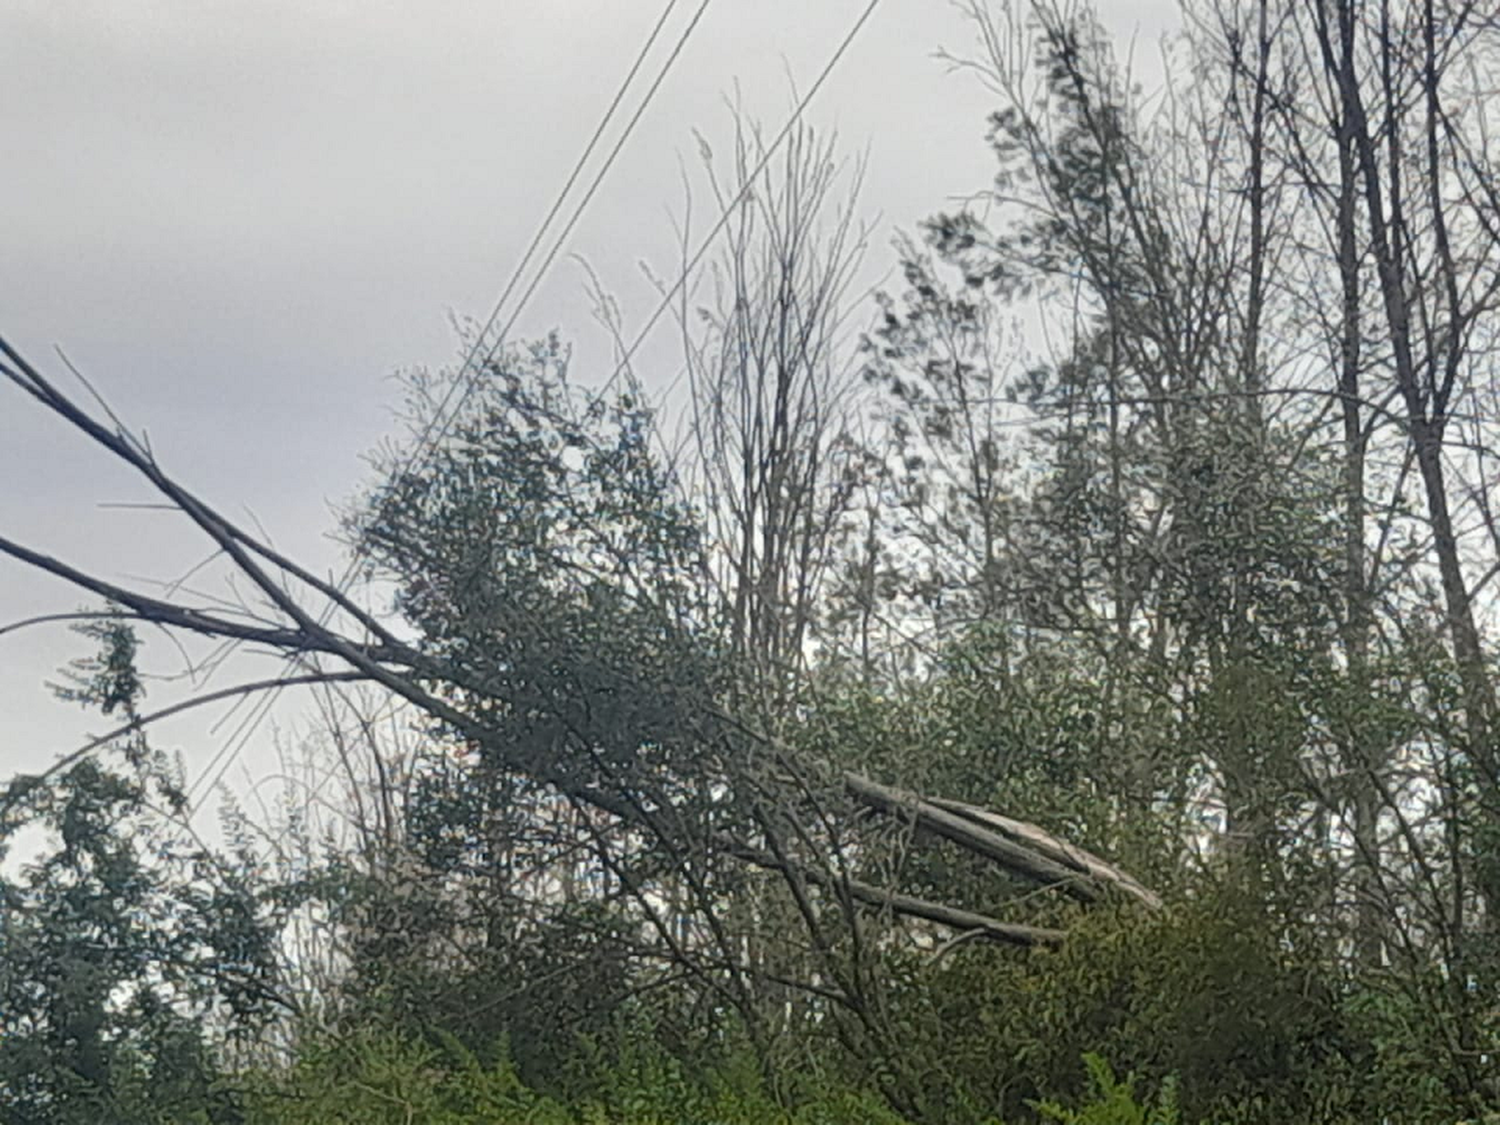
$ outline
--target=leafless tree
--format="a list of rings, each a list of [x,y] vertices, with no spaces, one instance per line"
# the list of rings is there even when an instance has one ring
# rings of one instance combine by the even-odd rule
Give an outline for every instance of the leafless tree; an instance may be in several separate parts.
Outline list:
[[[691,494],[701,498],[732,649],[745,666],[744,684],[765,716],[781,714],[795,697],[814,643],[833,551],[860,483],[861,451],[853,436],[860,385],[848,328],[869,234],[857,215],[863,166],[842,167],[835,138],[820,138],[806,125],[794,129],[771,164],[766,142],[759,129],[736,113],[733,145],[725,169],[719,169],[708,143],[700,138],[704,167],[715,209],[730,214],[722,251],[695,288],[684,290],[679,310],[690,398],[688,475]]]

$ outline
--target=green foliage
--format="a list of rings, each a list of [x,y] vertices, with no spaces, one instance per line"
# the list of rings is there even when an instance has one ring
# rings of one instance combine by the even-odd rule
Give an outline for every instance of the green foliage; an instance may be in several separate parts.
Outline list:
[[[464,411],[443,425],[445,439],[418,462],[392,452],[379,460],[385,477],[350,523],[373,566],[393,578],[398,608],[418,631],[423,650],[446,671],[438,690],[475,718],[470,729],[437,729],[415,756],[402,810],[401,875],[368,871],[355,859],[336,875],[335,920],[353,936],[354,967],[341,1000],[345,1010],[417,1033],[440,1026],[475,1051],[506,1035],[521,1074],[528,1079],[555,1069],[580,1030],[606,1021],[635,986],[629,963],[641,948],[642,912],[631,908],[704,853],[699,840],[738,813],[719,758],[702,750],[715,737],[710,709],[727,678],[711,628],[699,524],[653,447],[653,417],[633,389],[594,393],[569,381],[567,353],[555,338],[499,354],[463,396]],[[621,804],[673,810],[629,848],[611,844],[611,864],[600,864],[599,810],[561,794],[620,795]],[[407,409],[414,433],[425,435],[459,374],[411,379]],[[717,893],[721,873],[704,862],[692,872],[701,897]]]
[[[1151,803],[1132,791],[1135,764],[1144,757],[1164,761],[1180,738],[1180,724],[1147,693],[1118,689],[1108,698],[1106,675],[1086,647],[1060,640],[1052,644],[1032,643],[1020,654],[986,628],[975,626],[948,646],[927,676],[884,690],[831,680],[809,708],[809,721],[793,736],[813,752],[876,779],[998,810],[1024,810],[1024,818],[1081,846],[1110,857],[1154,887],[1168,888],[1180,875],[1176,813],[1168,802]],[[1003,883],[990,865],[927,846],[902,858],[911,879],[930,878],[933,894],[974,894],[976,909]]]
[[[729,1062],[717,1068],[691,1071],[645,1038],[613,1043],[588,1074],[588,1088],[564,1099],[542,1095],[522,1082],[503,1051],[489,1064],[448,1037],[436,1044],[391,1032],[364,1032],[339,1040],[305,1042],[296,1065],[286,1073],[259,1075],[249,1100],[247,1125],[408,1125],[647,1125],[903,1125],[870,1093],[849,1089],[807,1089],[784,1106],[769,1094],[754,1068]]]
[[[1289,1125],[1377,1119],[1401,1104],[1352,1079],[1360,1054],[1359,1035],[1348,1023],[1337,987],[1309,958],[1284,947],[1259,907],[1231,890],[1194,901],[1178,901],[1154,916],[1131,909],[1097,910],[1068,920],[1071,939],[1056,951],[1006,955],[984,950],[955,950],[935,966],[915,963],[893,1008],[912,1029],[913,1065],[928,1070],[948,1102],[1020,1122],[1037,1102],[1072,1103],[1088,1095],[1077,1060],[1092,1053],[1158,1087],[1172,1080],[1184,1120]]]
[[[524,614],[586,609],[609,623],[616,614],[654,615],[657,629],[691,620],[701,609],[702,534],[693,512],[677,498],[674,479],[652,449],[652,415],[634,392],[592,393],[569,381],[567,352],[554,337],[524,349],[510,349],[490,363],[475,385],[465,387],[465,410],[445,427],[447,438],[416,465],[392,449],[376,461],[385,477],[349,523],[375,567],[388,568],[400,584],[399,607],[451,659],[462,659],[465,647],[506,646],[530,638]],[[453,374],[410,378],[407,414],[414,433],[423,436],[447,398]]]
[[[377,457],[382,479],[348,526],[371,571],[391,581],[425,690],[458,708],[384,784],[388,837],[269,892],[247,851],[234,873],[155,814],[184,809],[178,772],[137,733],[50,780],[16,779],[5,793],[0,848],[27,825],[47,833],[46,846],[0,887],[0,1117],[26,1125],[113,1121],[803,1125],[900,1125],[893,1104],[925,1124],[1181,1125],[1444,1125],[1492,1106],[1500,1041],[1500,833],[1490,748],[1474,739],[1473,661],[1455,659],[1455,612],[1427,615],[1431,552],[1400,496],[1413,448],[1387,444],[1382,394],[1310,395],[1301,375],[1354,343],[1302,334],[1331,310],[1301,300],[1302,234],[1271,244],[1276,296],[1240,313],[1265,286],[1233,265],[1244,218],[1235,122],[1197,116],[1239,79],[1199,53],[1177,137],[1144,127],[1087,7],[1042,5],[995,35],[997,194],[987,215],[938,216],[903,252],[903,285],[864,345],[865,377],[883,389],[886,432],[871,450],[837,437],[837,489],[873,488],[861,527],[775,527],[753,503],[734,513],[746,542],[714,544],[664,457],[639,394],[581,390],[555,337],[488,361],[454,420],[444,414],[461,375],[412,377],[408,409],[423,457]],[[1109,900],[1086,911],[894,816],[855,810],[841,791],[841,768],[1025,818],[1114,860],[1165,896],[1159,911]],[[245,1097],[230,1095],[214,1040],[273,1005],[275,901],[315,897],[346,971],[289,1060],[242,1077]],[[754,590],[765,612],[795,612],[798,638],[774,656],[813,667],[792,707],[772,670],[729,666],[743,642],[708,578],[736,548],[771,558],[781,542],[839,542],[843,559],[801,558],[804,573],[839,567],[838,595]],[[893,917],[856,880],[994,916],[1067,929],[1059,948],[1001,949]],[[76,666],[63,695],[133,721],[142,694],[133,632],[114,619],[86,630],[102,653]],[[1016,363],[1010,301],[1050,296],[1073,336],[1047,364]],[[1302,222],[1290,198],[1309,177],[1300,150],[1272,155],[1272,228]],[[701,467],[766,498],[786,485],[769,455]],[[1180,146],[1207,143],[1205,174],[1172,184]],[[733,334],[754,341],[770,323],[737,298]],[[1370,495],[1365,473],[1399,473],[1389,504]],[[1344,433],[1324,441],[1323,405],[1344,407]],[[754,713],[777,715],[777,740],[757,737]],[[1229,3],[1220,46],[1242,57]],[[1359,356],[1362,372],[1387,363],[1380,341]],[[715,447],[768,451],[765,434]],[[775,705],[734,712],[761,690]]]
[[[418,1036],[436,1027],[466,1049],[480,1051],[504,1037],[510,1044],[509,1056],[525,1080],[546,1082],[574,1057],[580,1032],[609,1022],[633,990],[625,920],[591,902],[541,904],[523,919],[521,901],[485,900],[485,879],[468,890],[447,871],[427,881],[417,876],[394,886],[356,878],[336,906],[335,920],[349,927],[356,961],[343,983],[338,1005],[348,1024],[371,1023]]]
[[[487,1067],[473,1054],[455,1045],[444,1049],[389,1031],[370,1031],[341,1040],[303,1042],[296,1064],[286,1073],[259,1075],[248,1082],[247,1125],[296,1125],[322,1123],[357,1125],[422,1121],[431,1125],[477,1125],[481,1122],[563,1125],[572,1119],[558,1105],[527,1090],[506,1059]]]
[[[1170,1078],[1162,1083],[1162,1087],[1156,1098],[1145,1103],[1137,1101],[1131,1080],[1117,1080],[1110,1065],[1096,1053],[1083,1056],[1090,1083],[1089,1100],[1077,1109],[1068,1109],[1054,1101],[1043,1101],[1036,1104],[1037,1111],[1044,1119],[1068,1125],[1177,1125],[1180,1120],[1177,1108],[1176,1083]]]
[[[482,740],[454,731],[473,751],[457,787],[425,773],[418,803],[432,807],[440,823],[424,823],[468,859],[488,843],[471,831],[477,818],[522,814],[552,782],[587,783],[617,770],[666,787],[675,800],[707,801],[700,756],[692,750],[704,702],[713,699],[723,675],[709,628],[700,527],[652,447],[652,415],[633,393],[591,393],[569,382],[567,353],[554,338],[524,350],[511,349],[488,365],[476,387],[465,387],[465,411],[444,425],[447,437],[417,465],[393,451],[379,463],[386,477],[350,524],[373,567],[397,583],[397,609],[420,631],[422,647],[444,670],[442,689],[485,726]],[[444,378],[417,376],[411,382],[409,410],[413,431],[424,434],[452,385]]]
[[[269,1009],[275,962],[272,939],[249,871],[234,876],[210,854],[175,831],[158,810],[180,806],[181,778],[137,735],[118,748],[119,766],[106,766],[107,752],[79,761],[51,780],[10,786],[2,841],[20,829],[40,830],[45,841],[20,867],[18,878],[0,880],[0,1118],[18,1125],[94,1125],[101,1120],[140,1122],[234,1121],[236,1104],[222,1083],[208,1025],[253,1022]],[[126,625],[115,620],[83,631],[104,646],[100,657],[76,664],[68,697],[133,717],[141,689],[134,668],[135,638]]]

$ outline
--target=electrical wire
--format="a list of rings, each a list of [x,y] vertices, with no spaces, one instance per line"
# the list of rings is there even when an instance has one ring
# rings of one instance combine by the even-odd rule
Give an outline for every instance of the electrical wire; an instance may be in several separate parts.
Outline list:
[[[563,186],[512,273],[447,392],[417,438],[399,473],[403,475],[421,467],[430,451],[441,442],[478,382],[478,378],[497,350],[588,205],[695,30],[711,0],[702,1],[581,200],[497,338],[478,365],[473,363],[504,307],[586,166],[680,0],[668,0]],[[251,739],[280,694],[273,691],[261,699],[224,744],[188,792],[192,812],[196,814]],[[347,590],[362,561],[356,552],[336,586],[341,594]],[[461,384],[465,391],[450,413],[450,400]],[[335,609],[329,604],[318,621],[324,625]],[[442,429],[433,437],[433,429],[441,423]],[[288,666],[297,662],[296,657],[287,659]]]
[[[798,122],[805,110],[878,6],[881,0],[870,0],[807,92],[796,106],[783,127],[744,182],[739,191],[725,208],[721,216],[684,267],[676,282],[663,298],[604,385],[605,394],[628,368],[633,357],[656,324],[687,283],[713,242],[726,225],[788,135]]]
[[[483,361],[472,376],[470,387],[466,389],[465,396],[471,391],[478,374],[485,369],[497,350],[501,347],[548,270],[554,261],[608,172],[694,30],[709,6],[710,0],[703,0],[679,40],[608,156],[596,177],[567,224],[554,242],[545,259],[493,344],[489,348]],[[449,423],[461,411],[462,399],[460,405],[449,417]],[[446,434],[447,425],[439,439]]]

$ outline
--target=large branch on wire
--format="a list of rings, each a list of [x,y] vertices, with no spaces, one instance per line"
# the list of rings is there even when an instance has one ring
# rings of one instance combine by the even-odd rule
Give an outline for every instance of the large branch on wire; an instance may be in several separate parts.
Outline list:
[[[287,657],[334,657],[348,669],[272,680],[225,690],[232,693],[291,683],[338,680],[372,680],[449,728],[456,736],[504,755],[505,733],[481,708],[464,708],[453,699],[493,697],[493,690],[451,665],[403,642],[343,592],[251,537],[165,473],[144,441],[132,437],[111,413],[112,430],[57,389],[1,338],[0,374],[139,472],[175,507],[182,511],[259,590],[270,612],[237,616],[152,597],[98,578],[45,554],[0,536],[0,552],[116,604],[140,619],[209,637],[258,644]],[[1153,907],[1160,901],[1127,874],[1031,825],[961,803],[932,800],[851,773],[838,778],[855,807],[908,821],[923,834],[943,838],[1016,877],[1090,903],[1110,885]],[[1063,935],[1056,931],[1007,923],[979,913],[860,882],[840,866],[841,854],[797,856],[763,851],[746,840],[715,837],[709,845],[741,861],[772,870],[847,902],[1011,944],[1055,944]],[[611,789],[576,764],[541,754],[502,764],[648,834],[661,835],[670,847],[675,817],[646,809],[624,782]],[[288,578],[325,600],[320,613],[309,610],[287,585]],[[329,623],[337,618],[358,628],[357,640]],[[108,740],[108,735],[63,760],[69,762]],[[789,750],[777,746],[777,754],[794,766]],[[808,837],[804,851],[819,847]]]
[[[0,536],[0,552],[132,612],[141,618],[161,625],[178,628],[212,638],[237,640],[263,644],[277,651],[305,648],[308,639],[299,632],[249,619],[239,620],[144,595],[86,573],[60,560]]]
[[[251,558],[253,554],[329,599],[332,605],[352,617],[377,642],[395,646],[399,642],[384,626],[337,587],[317,577],[244,531],[165,473],[144,441],[134,438],[114,417],[115,429],[105,426],[63,393],[0,336],[0,353],[7,362],[0,362],[0,373],[57,415],[143,475],[162,494],[194,522],[248,575],[276,607],[303,626],[309,624],[293,597]]]

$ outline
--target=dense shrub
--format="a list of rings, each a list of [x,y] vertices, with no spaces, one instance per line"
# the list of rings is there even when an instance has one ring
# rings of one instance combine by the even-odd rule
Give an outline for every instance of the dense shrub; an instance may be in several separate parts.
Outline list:
[[[1184,1121],[1291,1123],[1378,1120],[1379,1089],[1352,1080],[1350,1058],[1359,1055],[1336,984],[1280,944],[1269,928],[1229,894],[1175,905],[1157,915],[1100,910],[1073,920],[1073,937],[1059,950],[1011,954],[962,947],[936,963],[909,965],[898,1006],[928,1080],[927,1103],[948,1105],[948,1121],[976,1120],[996,1111],[1007,1121],[1035,1121],[1038,1103],[1072,1103],[1101,1087],[1101,1071],[1080,1069],[1079,1058],[1092,1054],[1156,1087],[1176,1082]]]
[[[901,1121],[868,1092],[803,1083],[804,1090],[784,1104],[773,1097],[753,1066],[726,1064],[706,1072],[693,1072],[645,1040],[615,1046],[613,1063],[587,1076],[591,1092],[563,1100],[538,1093],[522,1082],[503,1050],[488,1064],[452,1040],[437,1045],[395,1032],[369,1032],[306,1044],[295,1066],[284,1072],[259,1076],[250,1099],[250,1125],[511,1125],[672,1125],[713,1122],[722,1125],[902,1125]]]

